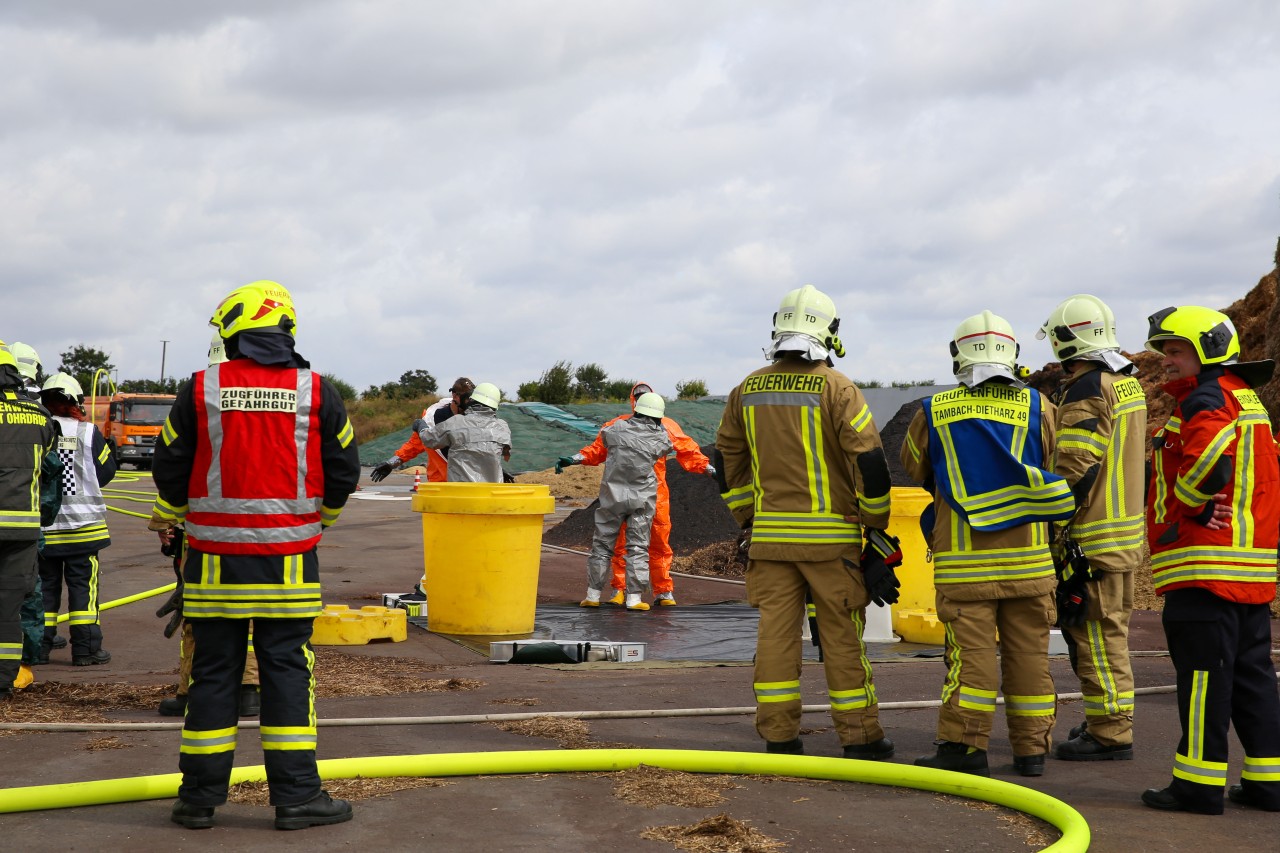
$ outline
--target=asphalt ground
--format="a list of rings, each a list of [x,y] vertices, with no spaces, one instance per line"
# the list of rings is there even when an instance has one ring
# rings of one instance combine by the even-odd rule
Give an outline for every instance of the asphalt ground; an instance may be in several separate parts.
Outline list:
[[[189,831],[168,821],[171,798],[0,815],[3,848],[81,850],[332,850],[376,847],[382,851],[674,850],[669,843],[640,837],[649,827],[688,826],[723,813],[796,851],[901,850],[1017,851],[1042,848],[1059,837],[1050,825],[1004,808],[950,795],[889,786],[740,774],[717,805],[641,805],[615,795],[615,783],[627,773],[531,773],[448,777],[442,784],[356,801],[352,822],[296,832],[274,831],[270,806],[233,803],[219,809],[213,830]],[[427,717],[546,712],[748,708],[752,703],[750,664],[648,663],[533,666],[494,664],[459,642],[412,627],[405,642],[333,647],[321,651],[360,658],[394,658],[420,662],[422,679],[459,679],[471,689],[318,698],[318,719]],[[1171,692],[1138,696],[1134,761],[1077,763],[1049,760],[1044,777],[1022,778],[1014,774],[1002,715],[997,712],[990,756],[993,777],[1049,794],[1076,808],[1088,822],[1096,851],[1219,849],[1236,852],[1280,850],[1280,816],[1228,805],[1220,818],[1153,811],[1138,801],[1142,789],[1167,785],[1178,734],[1177,709]],[[408,505],[408,479],[394,478],[378,487],[367,482],[319,546],[326,603],[363,607],[385,592],[407,591],[421,571],[421,519]],[[173,773],[177,770],[178,731],[0,732],[0,760],[6,787],[61,784]],[[57,682],[67,692],[89,684],[172,685],[176,676],[177,641],[163,639],[156,598],[103,612],[104,646],[114,658],[105,666],[73,667],[65,648],[36,670],[38,682]],[[557,740],[505,730],[492,722],[321,727],[320,759],[544,750],[550,759],[565,756]],[[590,743],[659,749],[763,752],[750,713],[729,715],[589,720],[585,730]],[[169,583],[173,573],[143,519],[111,513],[112,546],[102,554],[101,600],[106,602]],[[944,672],[941,659],[893,656],[874,665],[881,703],[937,700]],[[1158,613],[1135,613],[1134,667],[1138,689],[1173,685],[1175,674],[1163,650]],[[897,745],[896,765],[932,752],[937,710],[884,708],[880,721]],[[579,600],[585,577],[584,556],[542,549],[538,602],[563,604]],[[678,576],[675,589],[682,608],[742,598],[742,586]],[[838,757],[840,748],[826,713],[806,713],[803,735],[808,755]],[[802,678],[806,702],[819,703],[826,697],[821,665],[806,664]],[[240,741],[236,766],[262,764],[255,732],[245,728]],[[1065,657],[1050,661],[1059,693],[1079,691]],[[1064,701],[1059,708],[1058,736],[1084,718],[1079,701]],[[145,709],[106,712],[112,722],[170,722]],[[146,494],[133,503],[112,496],[111,505],[146,513]],[[1232,780],[1238,779],[1242,753],[1233,743]],[[150,481],[115,485],[145,493]]]

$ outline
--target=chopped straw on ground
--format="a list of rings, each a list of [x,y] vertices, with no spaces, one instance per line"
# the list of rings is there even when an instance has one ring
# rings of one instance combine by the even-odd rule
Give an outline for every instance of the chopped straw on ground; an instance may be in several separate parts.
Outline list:
[[[696,853],[765,853],[787,847],[785,843],[765,835],[747,824],[722,813],[705,819],[693,825],[652,827],[641,832],[641,838],[669,843],[678,848]]]
[[[696,808],[708,808],[722,804],[725,800],[722,791],[739,787],[730,776],[709,776],[665,769],[644,765],[614,774],[613,793],[615,797],[633,805],[652,808],[666,805]]]
[[[483,686],[483,681],[457,678],[437,679],[424,678],[424,673],[437,671],[441,668],[405,658],[352,655],[325,648],[317,648],[316,653],[315,673],[317,697],[390,695],[402,693],[447,692],[473,690]]]
[[[0,705],[0,722],[47,723],[86,723],[107,722],[105,712],[127,710],[154,710],[161,699],[173,695],[172,685],[137,685],[114,683],[66,683],[54,681],[42,681],[15,692],[13,699]]]
[[[590,729],[586,723],[578,719],[542,716],[527,720],[494,722],[493,725],[505,732],[528,737],[538,737],[556,740],[562,749],[634,749],[634,744],[594,742],[590,739]]]
[[[389,777],[383,778],[325,779],[324,787],[334,798],[359,801],[388,795],[405,790],[442,787],[450,783],[440,779],[416,777]],[[242,782],[230,787],[227,800],[232,803],[262,806],[269,805],[269,789],[267,782]]]

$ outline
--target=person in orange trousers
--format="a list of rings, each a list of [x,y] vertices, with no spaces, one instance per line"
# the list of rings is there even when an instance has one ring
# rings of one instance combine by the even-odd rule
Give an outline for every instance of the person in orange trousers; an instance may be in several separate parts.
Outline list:
[[[666,458],[657,461],[654,469],[658,481],[657,504],[650,537],[649,560],[650,578],[656,604],[670,606],[676,605],[670,569],[673,553],[668,541],[671,528],[669,491],[666,481]],[[695,440],[685,434],[677,422],[668,417],[663,417],[662,422],[674,447],[677,463],[689,473],[714,475],[715,471]],[[611,564],[612,573],[611,584],[616,593],[609,603],[624,604],[626,588],[625,563],[626,528],[624,524],[618,535]],[[598,435],[594,442],[580,451],[587,464],[600,464],[606,453]],[[631,389],[630,404],[633,411],[638,397],[653,390],[648,383],[638,383]],[[604,427],[623,419],[632,418],[632,412],[606,422]]]

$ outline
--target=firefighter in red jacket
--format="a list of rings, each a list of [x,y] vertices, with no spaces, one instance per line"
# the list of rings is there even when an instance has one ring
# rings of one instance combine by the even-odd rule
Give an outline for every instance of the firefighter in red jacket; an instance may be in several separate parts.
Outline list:
[[[1177,699],[1182,730],[1169,787],[1144,791],[1142,802],[1156,809],[1221,815],[1225,796],[1239,805],[1280,812],[1280,699],[1272,656],[1269,604],[1276,595],[1277,544],[1280,539],[1280,464],[1269,416],[1254,389],[1271,380],[1275,362],[1239,362],[1239,339],[1228,316],[1206,308],[1182,305],[1151,315],[1147,348],[1161,354],[1167,382],[1162,388],[1178,402],[1165,427],[1155,436],[1147,520],[1154,587],[1165,598],[1162,619],[1177,678]],[[1241,783],[1228,789],[1228,731],[1233,724],[1245,751]]]
[[[669,541],[671,527],[669,490],[666,479],[667,460],[664,456],[655,463],[654,470],[657,477],[657,502],[649,539],[649,575],[655,603],[660,606],[674,606],[676,602],[670,570],[673,554]],[[695,441],[684,432],[677,422],[667,416],[661,421],[674,448],[677,463],[686,471],[696,474],[704,473],[714,476],[716,472]],[[611,562],[612,576],[611,585],[616,592],[610,603],[623,605],[626,588],[626,528],[624,524],[618,535]],[[575,463],[591,465],[602,464],[606,454],[601,437],[597,436],[593,443],[585,447],[574,456]],[[621,415],[604,424],[601,430],[621,420],[632,418],[638,397],[653,390],[647,383],[638,383],[631,389],[630,398],[632,413]]]
[[[350,820],[351,805],[322,791],[316,761],[312,626],[322,607],[317,547],[323,529],[333,524],[359,481],[360,465],[353,432],[338,391],[294,351],[295,312],[289,292],[275,282],[259,281],[231,292],[210,319],[225,341],[228,360],[197,373],[180,389],[156,449],[153,472],[158,494],[149,527],[160,530],[183,522],[187,537],[183,613],[194,629],[195,651],[179,760],[183,778],[170,818],[188,828],[212,827],[215,807],[225,803],[236,746],[239,694],[251,619],[261,682],[260,733],[276,829],[295,829]]]

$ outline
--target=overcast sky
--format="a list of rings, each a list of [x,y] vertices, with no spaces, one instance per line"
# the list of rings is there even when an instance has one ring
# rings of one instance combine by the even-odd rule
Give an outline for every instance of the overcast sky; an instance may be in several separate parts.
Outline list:
[[[698,378],[722,394],[760,364],[780,296],[808,282],[836,299],[848,355],[836,365],[855,379],[951,381],[947,344],[960,319],[989,307],[1011,320],[1032,367],[1052,357],[1034,332],[1059,300],[1078,291],[1099,294],[1115,308],[1125,348],[1141,347],[1149,312],[1174,303],[1226,307],[1272,269],[1280,220],[1280,5],[1270,0],[1083,2],[716,2],[264,0],[61,0],[0,6],[0,339],[33,343],[51,371],[76,343],[108,351],[122,378],[159,378],[163,346],[169,376],[204,367],[211,311],[229,289],[265,277],[291,289],[299,312],[298,351],[359,389],[425,368],[445,387],[458,374],[496,383],[509,395],[557,361],[601,364],[612,378],[644,379],[669,396],[678,381]]]

